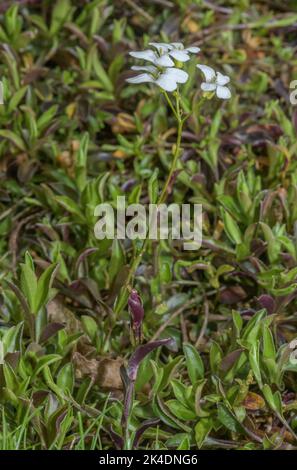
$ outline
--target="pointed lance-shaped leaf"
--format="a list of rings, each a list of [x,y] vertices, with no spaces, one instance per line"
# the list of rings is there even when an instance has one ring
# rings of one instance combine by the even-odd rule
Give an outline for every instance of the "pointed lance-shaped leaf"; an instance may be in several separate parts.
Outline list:
[[[132,355],[128,362],[127,371],[128,376],[131,381],[135,381],[137,376],[137,372],[140,364],[143,359],[152,351],[158,348],[158,347],[166,345],[167,346],[174,343],[174,341],[172,338],[160,339],[162,340],[153,341],[144,345],[139,346]]]

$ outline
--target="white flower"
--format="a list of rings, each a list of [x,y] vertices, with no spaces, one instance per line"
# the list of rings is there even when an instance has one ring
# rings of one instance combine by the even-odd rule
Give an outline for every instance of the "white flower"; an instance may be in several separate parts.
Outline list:
[[[155,51],[149,49],[144,51],[136,51],[130,52],[130,55],[135,58],[142,59],[153,63],[154,65],[164,67],[172,67],[175,65],[173,59],[174,59],[180,62],[187,62],[190,58],[189,53],[198,53],[200,50],[200,48],[194,46],[186,48],[180,43],[148,43],[157,50]]]
[[[192,46],[185,48],[183,44],[178,42],[170,43],[158,43],[152,42],[148,44],[157,49],[158,52],[161,57],[170,57],[180,62],[185,62],[191,59],[189,53],[198,53],[201,49],[198,47]]]
[[[184,71],[174,67],[160,69],[152,65],[150,66],[133,66],[131,70],[138,71],[144,72],[134,77],[128,78],[127,81],[134,84],[145,83],[145,82],[154,83],[164,90],[171,92],[177,89],[177,83],[185,83],[188,78],[188,74]]]
[[[197,64],[196,67],[203,73],[205,80],[201,85],[201,89],[206,92],[211,91],[215,91],[218,98],[224,99],[228,99],[231,97],[231,93],[228,87],[224,86],[230,82],[230,78],[227,76],[215,71],[215,70],[208,66],[200,64]]]
[[[159,55],[155,52],[151,50],[147,50],[143,51],[135,51],[128,53],[133,57],[138,59],[142,59],[151,62],[155,65],[163,67],[173,67],[174,63],[171,58],[167,55]]]

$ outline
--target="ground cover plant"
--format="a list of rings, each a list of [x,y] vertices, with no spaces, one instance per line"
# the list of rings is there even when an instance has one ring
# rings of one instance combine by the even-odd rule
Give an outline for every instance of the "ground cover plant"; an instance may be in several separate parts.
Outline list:
[[[297,263],[297,168],[296,151],[297,115],[293,81],[297,79],[296,41],[297,9],[295,2],[266,1],[108,0],[68,0],[0,2],[0,76],[4,99],[0,107],[0,298],[0,449],[214,449],[297,449],[296,323]],[[95,235],[95,207],[102,202],[115,206],[118,196],[125,196],[129,204],[170,203],[202,204],[202,246],[197,250],[184,250],[181,242],[170,237],[162,240],[99,240]]]

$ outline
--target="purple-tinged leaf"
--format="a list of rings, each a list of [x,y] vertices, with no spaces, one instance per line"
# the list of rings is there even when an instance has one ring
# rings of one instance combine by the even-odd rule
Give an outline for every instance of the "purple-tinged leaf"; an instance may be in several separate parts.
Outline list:
[[[130,381],[128,384],[126,390],[125,388],[124,399],[123,412],[121,422],[123,429],[126,429],[128,425],[128,421],[132,410],[134,398],[134,381]]]
[[[143,422],[141,426],[136,431],[133,443],[133,449],[136,449],[138,446],[141,438],[144,432],[150,427],[157,425],[160,421],[160,419],[158,418],[152,418]]]
[[[42,332],[40,338],[40,343],[45,342],[50,338],[56,334],[57,332],[65,327],[66,326],[61,323],[57,322],[52,322],[47,325]]]
[[[44,271],[39,278],[37,282],[36,305],[36,311],[33,313],[37,313],[40,308],[47,302],[50,290],[55,277],[57,275],[59,268],[59,263],[55,263],[48,266]]]
[[[247,297],[247,294],[241,286],[237,285],[233,286],[231,286],[227,288],[220,292],[219,296],[221,304],[230,305],[239,302],[243,300]]]
[[[21,291],[18,286],[17,286],[13,283],[7,280],[6,283],[9,287],[14,293],[19,301],[26,315],[31,316],[31,313],[30,308],[26,299]]]
[[[21,354],[19,351],[17,352],[10,352],[5,355],[5,362],[9,364],[14,371],[17,368]]]
[[[293,113],[293,115],[292,117],[294,128],[297,135],[297,110],[295,109]]]
[[[268,315],[270,315],[274,313],[275,311],[275,302],[273,298],[269,295],[263,294],[257,299],[261,307],[266,309]]]
[[[99,248],[91,247],[90,248],[86,248],[79,256],[76,261],[75,266],[75,270],[76,274],[78,274],[79,268],[81,263],[90,255],[99,250],[97,249]]]
[[[57,433],[57,435],[60,431],[61,426],[62,422],[66,416],[67,414],[67,410],[64,411],[58,415],[56,421],[55,420],[55,425]]]
[[[124,446],[124,442],[122,437],[115,432],[111,426],[109,430],[109,433],[112,440],[117,450],[122,450]]]
[[[137,182],[137,180],[135,179],[130,179],[126,181],[125,181],[122,186],[121,188],[123,192],[127,192],[131,190],[135,185]]]
[[[252,317],[256,314],[257,311],[254,309],[251,308],[247,309],[239,310],[239,312],[242,318],[247,319],[251,318]]]
[[[130,380],[127,374],[127,369],[126,369],[123,364],[120,368],[120,374],[123,386],[124,391],[125,393],[129,385],[130,381]]]
[[[19,301],[23,309],[25,319],[29,329],[31,337],[32,339],[34,336],[34,318],[33,314],[32,314],[28,303],[26,299],[21,291],[18,286],[13,283],[9,281],[6,281],[6,283],[11,290],[12,290]]]
[[[139,346],[132,355],[128,362],[127,373],[128,376],[131,381],[135,381],[137,376],[137,372],[140,364],[143,359],[152,351],[163,345],[169,345],[175,342],[172,338],[167,338],[148,343],[144,345]]]
[[[33,404],[36,408],[37,407],[43,403],[44,401],[48,396],[50,392],[46,390],[38,390],[35,392],[33,392],[32,397]]]
[[[243,349],[238,349],[236,350],[235,350],[226,355],[222,360],[220,365],[220,369],[224,372],[226,372],[231,369],[231,368],[239,358],[243,351]]]

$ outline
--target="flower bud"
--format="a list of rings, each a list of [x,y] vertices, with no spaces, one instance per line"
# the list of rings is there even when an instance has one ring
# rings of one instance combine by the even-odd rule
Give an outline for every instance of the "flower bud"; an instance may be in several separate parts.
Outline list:
[[[136,344],[140,344],[142,339],[142,323],[144,316],[144,311],[141,299],[136,290],[132,289],[128,300],[128,304],[129,310],[131,317],[131,326],[134,338]]]

